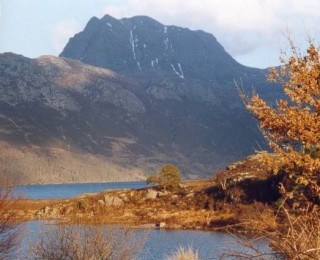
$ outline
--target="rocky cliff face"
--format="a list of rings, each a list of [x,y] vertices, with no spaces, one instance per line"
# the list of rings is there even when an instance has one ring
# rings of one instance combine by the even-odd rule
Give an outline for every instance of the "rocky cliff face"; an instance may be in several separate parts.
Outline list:
[[[239,64],[226,52],[213,36],[204,32],[163,25],[147,17],[138,17],[118,20],[106,15],[103,19],[91,18],[84,31],[72,37],[60,57],[44,56],[37,59],[30,59],[10,53],[0,55],[0,140],[1,147],[10,147],[10,156],[4,153],[0,158],[3,172],[8,176],[14,172],[29,182],[92,181],[134,179],[153,173],[163,163],[173,163],[180,167],[185,177],[194,178],[210,175],[217,169],[252,152],[259,145],[263,146],[263,140],[255,122],[245,109],[234,84],[234,79],[241,79],[250,89],[253,83],[265,98],[274,99],[280,92],[264,88],[264,71],[245,67]],[[41,165],[40,169],[26,166],[30,160],[36,161],[32,165]],[[20,161],[26,162],[20,166],[28,171],[17,170]]]
[[[85,29],[70,39],[60,56],[67,57],[80,60],[86,63],[101,67],[110,68],[118,72],[134,74],[148,74],[149,76],[164,75],[184,79],[197,79],[202,81],[217,82],[223,82],[234,78],[245,77],[259,77],[263,76],[263,72],[255,69],[246,68],[238,63],[226,52],[213,35],[200,31],[192,31],[188,29],[174,26],[166,26],[148,17],[142,16],[138,16],[131,18],[126,18],[118,20],[108,15],[100,19],[94,17],[89,21]]]

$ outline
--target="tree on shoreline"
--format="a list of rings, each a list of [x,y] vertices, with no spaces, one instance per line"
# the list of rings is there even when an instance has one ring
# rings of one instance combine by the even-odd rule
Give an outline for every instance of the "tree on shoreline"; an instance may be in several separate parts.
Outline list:
[[[246,107],[258,121],[263,134],[268,141],[270,146],[279,156],[279,163],[273,166],[274,173],[283,174],[283,178],[279,188],[284,197],[287,201],[291,200],[305,208],[311,205],[320,205],[320,191],[319,187],[320,183],[320,58],[319,49],[311,41],[305,55],[301,55],[297,48],[291,42],[291,51],[289,56],[280,58],[281,64],[280,69],[272,68],[267,81],[279,83],[283,86],[284,92],[289,98],[278,100],[275,106],[270,106],[255,93],[250,97],[243,95]],[[266,162],[271,164],[271,160],[266,157]]]
[[[162,167],[160,171],[157,175],[151,176],[146,180],[147,184],[155,183],[161,186],[165,189],[169,187],[174,187],[178,185],[182,180],[181,178],[181,174],[179,168],[174,165],[170,164],[167,164]]]

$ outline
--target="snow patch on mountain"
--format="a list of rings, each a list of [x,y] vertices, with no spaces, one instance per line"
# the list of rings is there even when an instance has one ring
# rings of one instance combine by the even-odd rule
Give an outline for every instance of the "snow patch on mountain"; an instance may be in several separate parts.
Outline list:
[[[177,75],[182,79],[184,79],[184,77],[180,63],[178,63],[178,67],[180,71],[177,71],[177,70],[173,64],[170,64],[172,68],[172,69],[176,75]]]
[[[133,33],[131,29],[130,32],[130,36],[129,40],[131,45],[133,55],[133,59],[136,60],[135,45],[135,43]]]

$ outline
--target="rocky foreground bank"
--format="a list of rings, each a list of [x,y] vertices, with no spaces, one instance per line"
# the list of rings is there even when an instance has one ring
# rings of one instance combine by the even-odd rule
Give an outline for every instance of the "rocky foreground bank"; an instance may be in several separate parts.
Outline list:
[[[47,200],[18,200],[15,204],[15,208],[21,220],[59,220],[69,222],[119,224],[123,224],[131,226],[151,228],[182,229],[193,229],[216,230],[230,228],[236,229],[246,218],[264,218],[266,225],[273,212],[274,202],[280,197],[274,184],[276,182],[275,178],[262,164],[262,154],[257,154],[249,157],[242,161],[229,165],[226,170],[220,172],[214,178],[206,180],[182,182],[176,189],[166,190],[159,187],[151,187],[134,190],[114,190],[82,195],[71,199]],[[275,228],[276,223],[268,223],[268,228]]]

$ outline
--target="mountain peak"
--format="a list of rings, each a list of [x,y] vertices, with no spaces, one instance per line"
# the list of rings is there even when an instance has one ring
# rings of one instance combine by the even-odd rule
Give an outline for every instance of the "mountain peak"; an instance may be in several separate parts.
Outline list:
[[[123,18],[119,21],[123,21],[121,22],[126,23],[132,24],[138,26],[140,24],[146,23],[155,26],[165,26],[156,20],[152,18],[147,16],[140,15],[138,16],[134,16],[130,18]]]
[[[109,15],[106,15],[100,19],[94,18],[91,19],[84,30],[70,39],[60,56],[77,59],[89,64],[102,67],[109,68],[117,72],[133,74],[164,75],[171,76],[172,78],[205,79],[211,81],[224,78],[226,74],[235,75],[241,65],[236,62],[224,49],[217,41],[213,35],[200,31],[193,31],[188,29],[175,26],[167,26],[147,16],[137,16],[130,18],[116,19]]]

